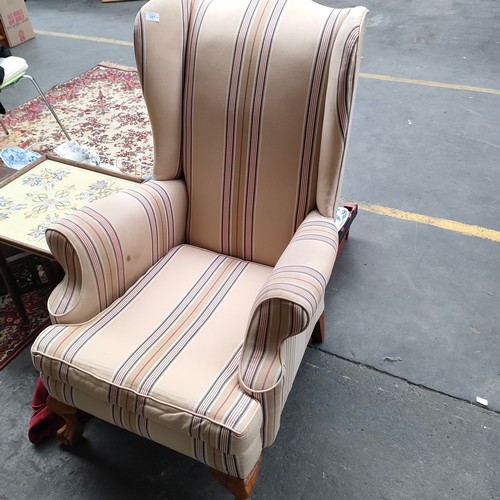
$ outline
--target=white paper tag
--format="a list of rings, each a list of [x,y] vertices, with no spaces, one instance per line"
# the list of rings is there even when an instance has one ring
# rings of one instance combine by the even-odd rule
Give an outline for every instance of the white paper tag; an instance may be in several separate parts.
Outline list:
[[[146,21],[158,22],[159,24],[160,20],[160,14],[155,12],[147,12],[146,11],[145,16]]]

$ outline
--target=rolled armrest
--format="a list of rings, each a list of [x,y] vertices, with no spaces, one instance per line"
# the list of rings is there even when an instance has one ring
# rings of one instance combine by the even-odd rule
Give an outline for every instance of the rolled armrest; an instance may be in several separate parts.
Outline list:
[[[174,246],[184,242],[187,210],[187,193],[183,180],[151,181],[94,202],[51,225],[46,232],[47,243],[54,257],[64,269],[65,277],[49,297],[48,308],[53,323],[78,323],[86,321],[104,309],[120,296],[142,275]]]
[[[302,223],[258,295],[253,308],[243,348],[239,371],[240,384],[249,393],[260,393],[272,390],[280,382],[283,370],[280,355],[281,344],[289,337],[298,334],[308,327],[322,299],[334,265],[338,246],[338,233],[333,219],[322,216],[318,211],[312,211]]]

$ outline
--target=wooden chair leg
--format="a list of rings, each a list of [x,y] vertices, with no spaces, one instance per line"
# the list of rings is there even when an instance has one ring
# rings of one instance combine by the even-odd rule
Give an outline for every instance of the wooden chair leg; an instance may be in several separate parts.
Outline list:
[[[57,437],[62,444],[70,446],[75,444],[79,441],[83,434],[84,427],[77,417],[77,409],[59,401],[50,396],[48,396],[46,403],[48,408],[67,423],[57,431]]]
[[[258,462],[248,476],[243,479],[237,478],[221,472],[215,469],[210,468],[211,475],[230,492],[235,496],[235,500],[249,500],[256,483],[260,470],[262,462],[262,456],[260,456]]]
[[[315,326],[311,336],[311,340],[315,343],[320,343],[324,341],[324,312],[323,312]]]

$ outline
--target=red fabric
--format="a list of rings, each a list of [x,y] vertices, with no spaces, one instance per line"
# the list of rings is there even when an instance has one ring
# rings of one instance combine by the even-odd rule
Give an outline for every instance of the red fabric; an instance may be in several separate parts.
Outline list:
[[[64,425],[64,420],[53,413],[46,405],[46,400],[49,395],[40,377],[38,377],[32,400],[32,405],[33,413],[29,423],[28,435],[29,439],[32,443],[37,444],[46,437],[52,437],[56,436],[57,430]]]
[[[33,413],[30,419],[28,431],[29,440],[36,445],[46,437],[55,437],[58,431],[66,422],[50,410],[46,405],[46,401],[49,394],[40,377],[38,376],[35,389],[32,400],[32,405]],[[79,410],[76,415],[80,422],[83,424],[91,418],[91,415]]]

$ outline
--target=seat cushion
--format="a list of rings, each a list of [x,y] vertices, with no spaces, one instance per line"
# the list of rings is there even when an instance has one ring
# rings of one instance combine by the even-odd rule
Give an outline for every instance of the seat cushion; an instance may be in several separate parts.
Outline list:
[[[127,414],[138,415],[178,434],[183,434],[223,452],[238,455],[251,447],[260,434],[263,419],[260,403],[245,393],[239,386],[237,372],[249,315],[256,296],[273,269],[266,266],[244,261],[186,245],[173,249],[119,299],[91,321],[78,325],[54,325],[44,330],[35,341],[32,351],[35,366],[49,379],[65,388],[64,395],[52,395],[78,407],[72,393],[84,393],[96,400],[96,407],[102,408],[102,403],[109,405],[110,420],[124,428],[120,415]]]
[[[3,81],[0,86],[0,89],[8,86],[22,76],[28,70],[28,65],[24,59],[16,56],[13,56],[5,58],[0,58],[0,65],[4,70],[5,73]]]

